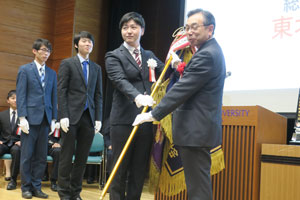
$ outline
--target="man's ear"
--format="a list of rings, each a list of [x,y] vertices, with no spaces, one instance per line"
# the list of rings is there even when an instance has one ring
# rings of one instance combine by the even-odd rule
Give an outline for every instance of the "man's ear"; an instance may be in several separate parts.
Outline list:
[[[141,36],[145,35],[144,34],[144,28],[141,28]]]
[[[213,24],[209,25],[208,27],[210,35],[210,39],[211,38],[213,34],[214,26]]]
[[[36,49],[32,49],[33,54],[36,54],[37,52],[37,50]]]

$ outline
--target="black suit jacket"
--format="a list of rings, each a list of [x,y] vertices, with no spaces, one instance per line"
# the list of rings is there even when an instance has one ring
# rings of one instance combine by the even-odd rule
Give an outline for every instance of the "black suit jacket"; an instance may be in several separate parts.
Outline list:
[[[110,116],[110,121],[112,125],[121,124],[127,125],[132,124],[137,114],[141,113],[142,107],[138,109],[134,101],[135,97],[139,94],[151,94],[151,87],[153,83],[149,81],[149,69],[147,63],[148,59],[152,58],[156,60],[158,65],[155,71],[157,79],[163,68],[164,64],[150,51],[140,48],[141,52],[142,60],[142,69],[140,69],[133,57],[128,50],[122,45],[113,51],[106,53],[105,60],[106,70],[108,77],[112,82],[115,88],[113,95],[112,109]]]
[[[225,60],[221,49],[216,40],[213,38],[202,45],[194,55],[188,64],[185,68],[182,78],[172,87],[159,104],[152,112],[153,117],[158,120],[161,119],[169,113],[173,111],[173,138],[174,144],[182,146],[214,147],[222,142],[221,118],[223,89],[225,76]]]
[[[14,131],[12,131],[10,123],[10,116],[9,109],[1,112],[0,113],[0,141],[1,141],[5,144],[9,144],[7,143],[11,140],[14,143],[18,141],[20,141],[20,136],[16,134],[18,127],[19,121],[17,118],[15,126],[13,130]]]
[[[95,63],[90,60],[89,63],[89,74],[87,87],[85,83],[83,72],[81,64],[79,59],[77,55],[66,59],[62,61],[58,72],[58,113],[59,119],[65,118],[69,118],[71,125],[75,125],[80,119],[84,110],[86,99],[88,99],[88,107],[91,117],[93,124],[97,121],[102,121],[102,103],[103,99],[102,90],[102,76],[101,67]]]

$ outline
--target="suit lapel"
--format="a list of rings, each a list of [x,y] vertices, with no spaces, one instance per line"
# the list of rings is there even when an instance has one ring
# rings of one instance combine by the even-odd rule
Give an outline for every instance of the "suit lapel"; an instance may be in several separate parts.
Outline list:
[[[13,128],[14,134],[15,136],[17,133],[18,125],[20,122],[19,123],[19,118],[17,118],[14,129]]]
[[[98,76],[95,74],[96,70],[95,68],[96,68],[95,62],[94,64],[90,59],[89,66],[89,72],[88,85],[90,85],[92,80],[94,79],[94,77]]]
[[[122,45],[121,44],[120,50],[128,59],[137,70],[140,71],[140,68],[136,62],[133,57],[130,53],[128,49],[127,49]]]
[[[48,81],[50,72],[50,68],[45,65],[45,88],[46,88]]]
[[[79,73],[85,86],[86,87],[87,87],[85,83],[85,79],[83,73],[82,67],[79,59],[77,55],[72,58],[74,58],[73,61],[75,65],[75,66]]]
[[[18,117],[17,117],[15,125],[13,128],[13,129],[11,129],[11,125],[10,112],[10,108],[6,110],[5,113],[5,119],[7,124],[9,125],[11,131],[12,130],[13,130],[14,133],[16,133],[16,128],[18,127],[19,121]]]
[[[90,59],[89,63],[89,67],[88,80],[88,84],[86,85],[90,85],[90,83],[92,79],[92,78],[94,75],[94,64]]]
[[[147,76],[148,73],[146,72],[148,72],[147,59],[148,58],[143,48],[140,48],[141,52],[142,62],[142,73],[144,77]]]
[[[36,64],[33,62],[31,64],[31,68],[39,82],[42,89],[43,89],[40,76],[38,71],[37,68]]]
[[[10,109],[9,109],[5,111],[6,113],[5,114],[5,118],[6,122],[9,126],[10,127],[11,127],[10,118]]]

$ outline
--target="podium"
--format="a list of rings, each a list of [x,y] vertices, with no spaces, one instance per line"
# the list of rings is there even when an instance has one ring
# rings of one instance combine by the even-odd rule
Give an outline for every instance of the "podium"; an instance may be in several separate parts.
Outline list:
[[[291,145],[269,144],[263,144],[262,147],[261,172],[260,198],[260,200],[270,200],[268,199],[277,200],[287,199],[290,200],[299,200],[300,175],[300,146]]]
[[[222,146],[224,153],[225,165],[225,169],[212,177],[212,183],[214,200],[259,200],[260,176],[260,163],[261,147],[262,143],[277,144],[286,144],[287,119],[284,117],[259,106],[223,106],[222,115],[222,120],[223,142]]]

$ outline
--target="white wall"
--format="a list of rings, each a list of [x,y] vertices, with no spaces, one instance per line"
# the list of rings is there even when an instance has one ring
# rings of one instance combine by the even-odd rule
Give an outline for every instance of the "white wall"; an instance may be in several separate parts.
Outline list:
[[[254,90],[232,91],[225,91],[223,97],[223,106],[250,106],[259,105],[270,110],[274,112],[285,113],[296,113],[297,105],[299,88],[292,88],[290,89],[280,89],[258,90]]]

